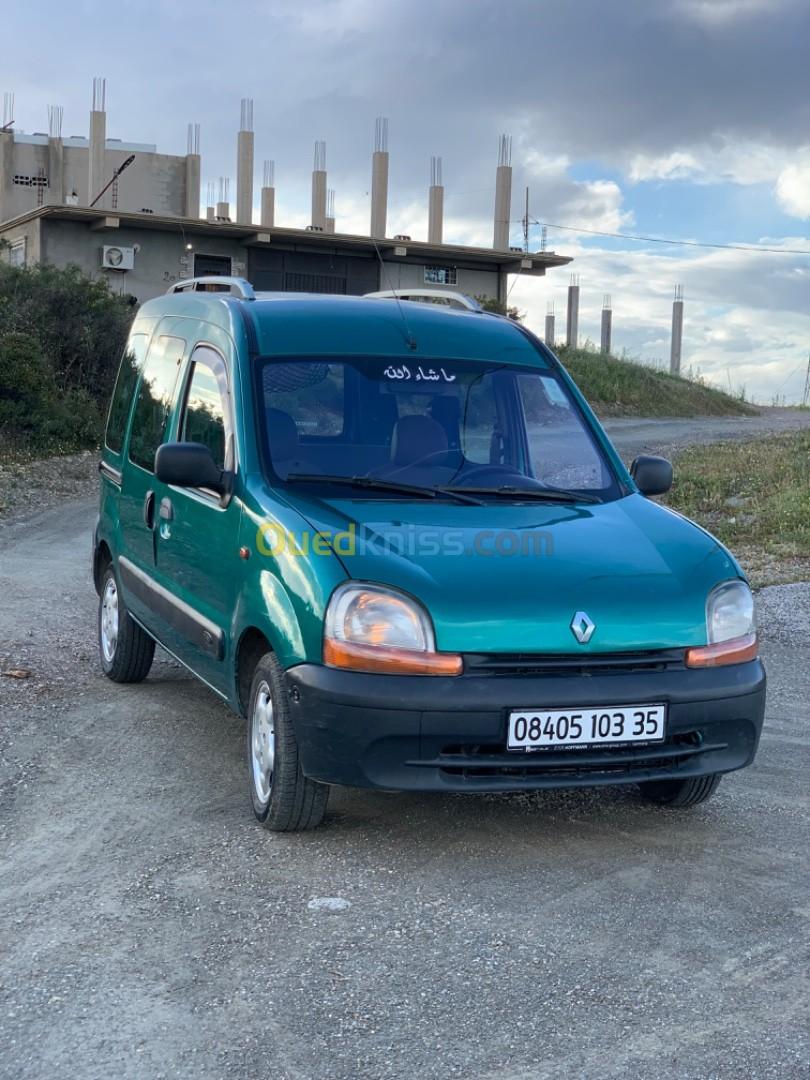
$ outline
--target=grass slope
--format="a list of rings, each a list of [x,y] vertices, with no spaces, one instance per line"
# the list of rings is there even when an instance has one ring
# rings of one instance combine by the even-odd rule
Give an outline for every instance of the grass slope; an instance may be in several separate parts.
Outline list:
[[[665,502],[707,528],[732,550],[757,585],[810,578],[810,431],[748,441],[693,447],[678,454],[675,460],[675,483]]]
[[[602,355],[599,351],[561,347],[557,354],[597,414],[604,416],[648,416],[749,415],[756,414],[757,410],[739,399],[699,382],[676,376],[635,362]]]

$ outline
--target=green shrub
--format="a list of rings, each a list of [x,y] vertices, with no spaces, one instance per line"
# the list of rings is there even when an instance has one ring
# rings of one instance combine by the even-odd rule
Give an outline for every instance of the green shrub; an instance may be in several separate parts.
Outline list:
[[[69,451],[98,444],[104,415],[134,310],[128,301],[112,293],[105,281],[94,281],[84,276],[78,268],[57,269],[49,266],[18,268],[0,264],[0,438],[21,448],[45,452]]]

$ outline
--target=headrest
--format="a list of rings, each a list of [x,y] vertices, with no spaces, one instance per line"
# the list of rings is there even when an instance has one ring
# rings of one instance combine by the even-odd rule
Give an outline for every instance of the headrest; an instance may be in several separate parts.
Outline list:
[[[297,427],[293,419],[287,412],[274,408],[268,408],[266,414],[271,456],[274,461],[287,460],[293,458],[298,451],[299,439]]]
[[[394,426],[391,449],[391,461],[399,466],[412,464],[430,455],[447,451],[448,443],[445,431],[438,422],[424,415],[407,415],[399,419]]]

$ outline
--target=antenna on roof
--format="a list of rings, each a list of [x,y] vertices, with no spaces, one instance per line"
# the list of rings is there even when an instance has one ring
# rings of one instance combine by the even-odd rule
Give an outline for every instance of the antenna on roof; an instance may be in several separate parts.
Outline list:
[[[409,325],[405,316],[401,300],[397,292],[393,287],[387,266],[382,258],[378,243],[375,238],[372,237],[373,244],[390,292],[395,299],[400,317],[405,329],[404,339],[407,347],[411,350],[417,350],[418,344],[410,330]]]

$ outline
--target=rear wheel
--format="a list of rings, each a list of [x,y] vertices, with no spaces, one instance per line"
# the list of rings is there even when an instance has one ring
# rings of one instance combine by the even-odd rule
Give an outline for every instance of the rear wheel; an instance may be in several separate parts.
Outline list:
[[[722,777],[720,772],[681,780],[666,780],[643,783],[639,785],[642,796],[650,802],[675,808],[685,808],[697,805],[711,798],[718,786]]]
[[[102,669],[110,680],[121,683],[133,683],[142,681],[148,674],[153,661],[155,642],[129,615],[120,592],[111,562],[105,569],[102,576],[99,606],[98,625],[99,652]]]
[[[252,680],[247,729],[247,751],[253,809],[258,820],[270,831],[301,831],[315,828],[322,822],[327,806],[329,787],[305,777],[300,766],[297,742],[290,717],[282,670],[273,653],[266,653],[258,663]]]

